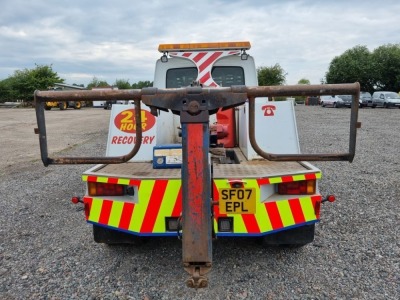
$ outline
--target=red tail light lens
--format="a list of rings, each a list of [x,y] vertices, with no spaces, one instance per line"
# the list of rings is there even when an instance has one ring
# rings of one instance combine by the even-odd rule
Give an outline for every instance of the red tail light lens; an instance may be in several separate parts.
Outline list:
[[[314,180],[305,180],[301,181],[296,181],[292,182],[280,183],[278,185],[278,193],[282,195],[310,195],[315,193],[316,187],[316,181]]]
[[[89,182],[88,185],[89,195],[92,196],[122,196],[125,194],[125,190],[123,185],[113,184],[103,183],[93,182]]]

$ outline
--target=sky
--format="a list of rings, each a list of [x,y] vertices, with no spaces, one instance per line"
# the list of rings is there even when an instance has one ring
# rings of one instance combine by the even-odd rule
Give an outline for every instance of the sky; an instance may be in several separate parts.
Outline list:
[[[358,45],[365,45],[371,51],[382,45],[400,43],[400,1],[340,0],[329,1],[315,0],[292,1],[280,0],[217,0],[185,1],[99,0],[95,1],[81,0],[0,0],[0,81],[12,75],[16,70],[31,69],[38,65],[50,65],[67,84],[89,84],[94,77],[112,84],[118,79],[128,80],[132,83],[148,80],[153,82],[155,61],[162,55],[157,50],[160,43],[214,42],[229,41],[250,41],[252,46],[248,53],[254,57],[257,67],[272,66],[278,64],[286,71],[286,84],[296,84],[301,78],[306,78],[313,84],[319,84],[324,77],[333,58]]]

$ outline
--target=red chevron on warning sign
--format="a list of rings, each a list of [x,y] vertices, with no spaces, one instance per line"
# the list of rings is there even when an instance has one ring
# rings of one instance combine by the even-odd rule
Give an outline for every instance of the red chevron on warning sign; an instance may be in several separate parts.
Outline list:
[[[217,87],[218,85],[213,79],[211,75],[212,66],[217,60],[223,57],[239,54],[240,52],[238,49],[233,51],[215,51],[193,52],[173,52],[169,53],[170,56],[183,58],[191,60],[196,66],[198,70],[198,75],[196,81],[198,81],[205,86],[210,86]]]

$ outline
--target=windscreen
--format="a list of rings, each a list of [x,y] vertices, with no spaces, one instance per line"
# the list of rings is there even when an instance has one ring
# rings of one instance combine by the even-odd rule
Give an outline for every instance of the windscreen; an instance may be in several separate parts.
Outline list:
[[[222,66],[218,66],[212,68],[211,74],[214,81],[221,87],[230,87],[234,85],[245,85],[244,71],[242,67]],[[166,88],[179,88],[189,86],[192,82],[196,80],[198,72],[196,67],[191,67],[187,68],[182,68],[170,69],[167,71],[166,84]]]

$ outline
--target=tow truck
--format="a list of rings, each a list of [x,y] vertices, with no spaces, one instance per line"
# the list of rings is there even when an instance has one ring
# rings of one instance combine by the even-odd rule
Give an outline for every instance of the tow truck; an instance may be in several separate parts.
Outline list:
[[[212,269],[212,240],[239,236],[260,239],[265,245],[289,245],[302,246],[313,241],[315,225],[320,219],[321,203],[335,200],[335,195],[321,195],[318,188],[321,171],[309,162],[316,161],[352,161],[355,154],[358,119],[359,83],[333,85],[257,86],[257,74],[253,57],[248,54],[250,42],[161,44],[158,49],[162,56],[156,61],[154,87],[128,90],[56,92],[48,91],[35,91],[36,110],[41,157],[45,166],[53,164],[94,164],[81,177],[87,188],[84,197],[72,197],[73,203],[83,203],[87,222],[93,226],[94,241],[101,243],[136,243],[154,236],[173,237],[182,239],[182,265],[190,275],[186,282],[188,287],[200,288],[208,285],[207,273]],[[129,106],[112,106],[106,157],[55,157],[48,154],[44,107],[46,100],[55,98],[59,101],[128,100],[135,103]],[[270,101],[273,97],[314,96],[346,94],[354,95],[350,118],[349,149],[340,153],[303,154],[300,150],[293,101]]]

